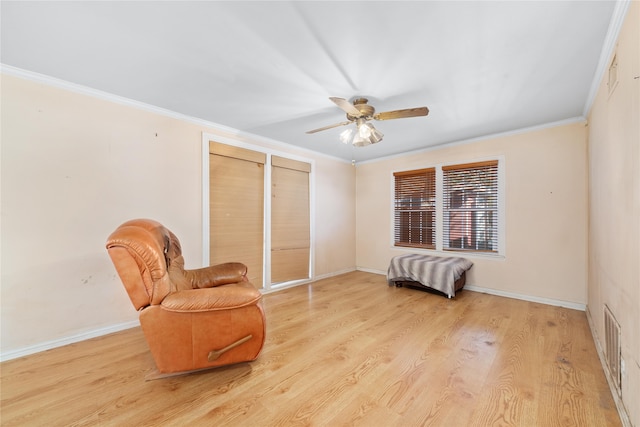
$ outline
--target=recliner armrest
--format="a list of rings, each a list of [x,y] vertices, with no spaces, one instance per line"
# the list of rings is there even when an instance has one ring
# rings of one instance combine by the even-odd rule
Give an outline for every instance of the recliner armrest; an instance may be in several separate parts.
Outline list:
[[[161,306],[164,310],[176,312],[196,312],[225,310],[257,304],[263,295],[248,282],[235,285],[221,286],[211,288],[186,290],[175,292],[170,294],[162,301]]]
[[[248,280],[246,276],[247,272],[247,267],[243,263],[235,262],[230,262],[202,268],[190,270],[185,270],[185,276],[194,289],[199,288],[209,288],[222,285],[240,282]]]

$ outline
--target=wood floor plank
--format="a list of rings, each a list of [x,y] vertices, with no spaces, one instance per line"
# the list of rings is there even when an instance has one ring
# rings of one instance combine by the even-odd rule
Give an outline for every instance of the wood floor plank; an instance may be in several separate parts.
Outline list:
[[[467,291],[450,300],[438,294],[388,286],[384,276],[363,272],[354,272],[267,294],[262,298],[267,319],[267,336],[263,351],[256,361],[193,374],[145,382],[145,375],[155,367],[139,327],[0,364],[0,414],[2,426],[182,426],[187,425],[248,426],[500,426],[617,426],[621,425],[583,312]]]

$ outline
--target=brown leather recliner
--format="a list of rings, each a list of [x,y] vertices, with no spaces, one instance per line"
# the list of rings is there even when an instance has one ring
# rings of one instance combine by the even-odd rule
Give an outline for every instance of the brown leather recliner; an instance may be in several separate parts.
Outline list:
[[[157,367],[157,372],[150,375],[148,379],[205,369],[223,365],[255,360],[263,347],[265,338],[265,317],[261,301],[262,294],[246,279],[247,267],[240,263],[227,263],[194,270],[185,270],[180,244],[176,236],[161,224],[150,219],[137,219],[123,223],[109,236],[106,246],[110,256],[135,308],[139,311],[139,320]]]

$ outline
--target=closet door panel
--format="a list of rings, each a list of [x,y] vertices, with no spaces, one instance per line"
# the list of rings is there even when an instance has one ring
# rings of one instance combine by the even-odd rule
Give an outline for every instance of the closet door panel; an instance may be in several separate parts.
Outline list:
[[[272,283],[280,283],[295,280],[309,278],[309,248],[303,248],[301,249],[289,249],[271,252]]]
[[[214,145],[210,150],[210,190],[210,261],[211,265],[227,262],[241,262],[247,265],[249,279],[258,289],[263,287],[264,210],[264,154],[260,153],[234,153],[214,154],[221,151]],[[243,158],[228,157],[234,155]]]
[[[272,160],[271,219],[271,282],[276,283],[309,278],[310,238],[309,174],[310,164],[273,156]]]

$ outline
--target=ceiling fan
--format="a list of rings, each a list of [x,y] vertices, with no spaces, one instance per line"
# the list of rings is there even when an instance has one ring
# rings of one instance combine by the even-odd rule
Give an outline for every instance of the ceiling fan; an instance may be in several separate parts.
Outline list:
[[[336,97],[328,98],[335,103],[341,109],[346,112],[347,121],[331,125],[308,131],[305,133],[310,134],[329,129],[350,124],[356,122],[356,131],[352,128],[347,129],[340,134],[340,140],[347,145],[350,141],[355,146],[360,147],[376,143],[382,140],[383,134],[374,127],[369,121],[374,120],[385,120],[423,116],[428,115],[429,111],[427,107],[414,108],[375,113],[375,108],[368,104],[368,99],[364,98],[355,98],[352,103],[342,98]]]

